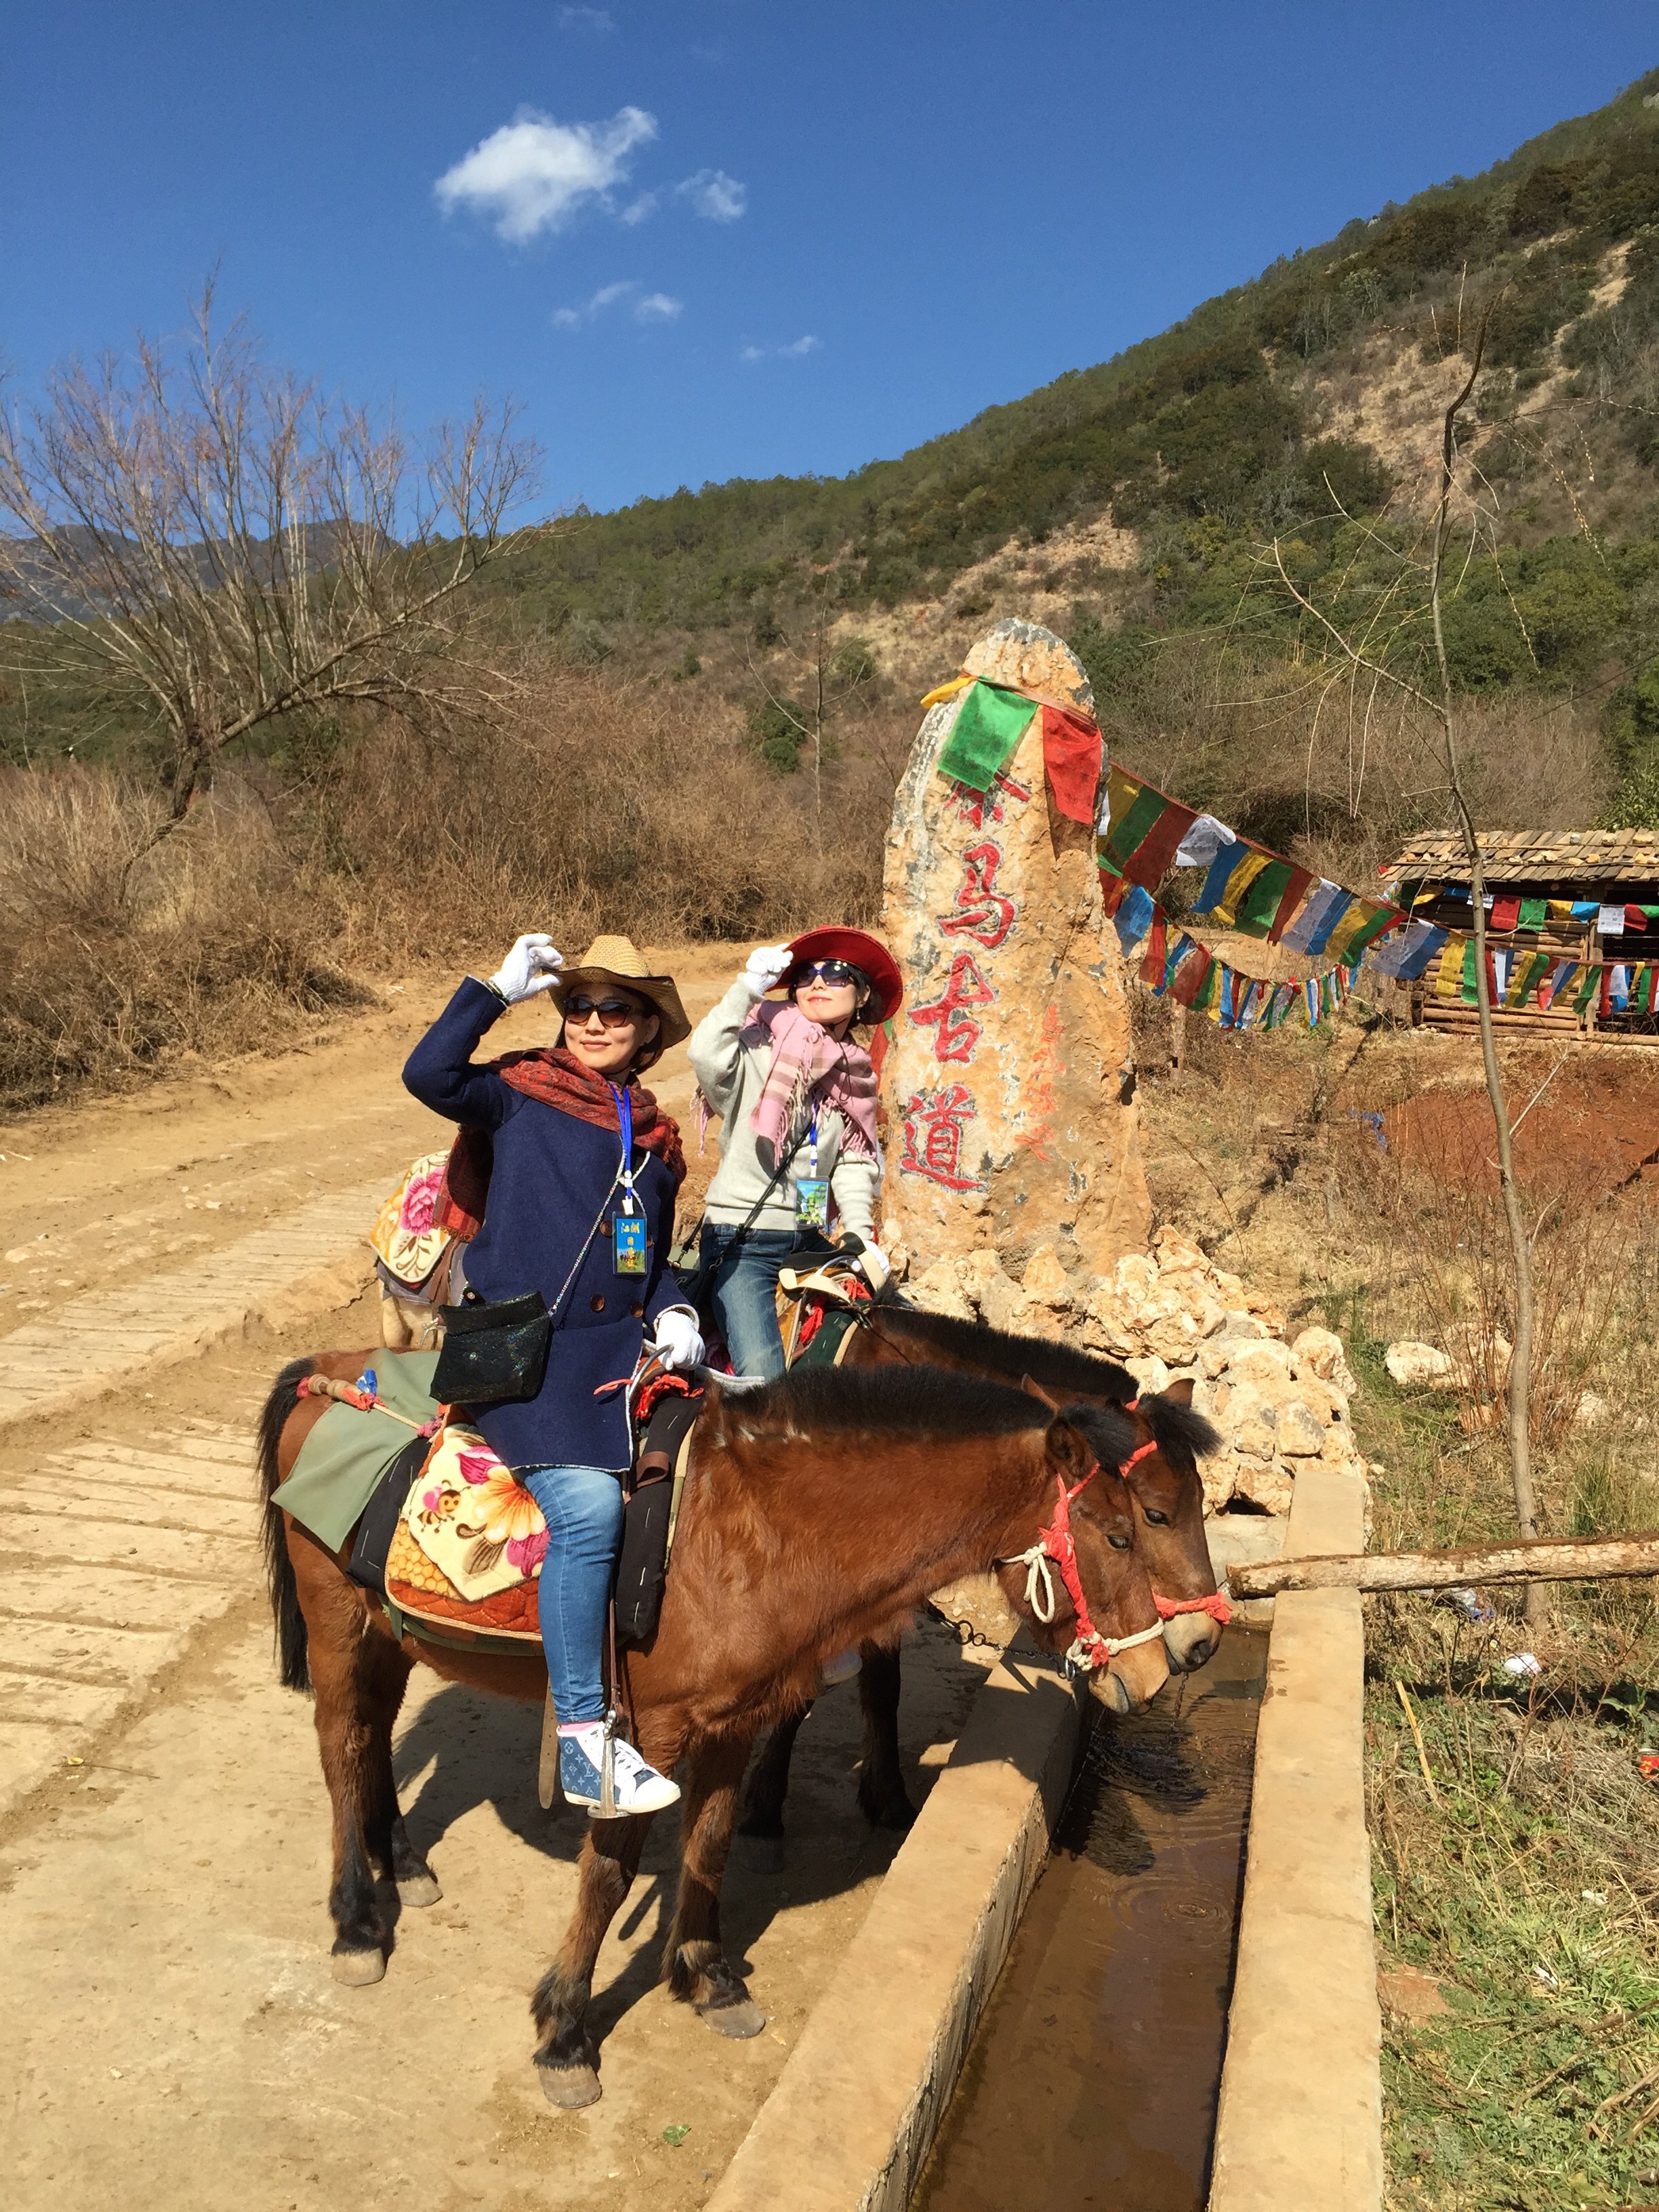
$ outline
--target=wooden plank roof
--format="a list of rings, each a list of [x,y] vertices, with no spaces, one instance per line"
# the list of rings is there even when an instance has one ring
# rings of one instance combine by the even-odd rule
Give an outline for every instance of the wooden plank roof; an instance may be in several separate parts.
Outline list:
[[[1659,830],[1482,830],[1480,839],[1488,883],[1554,880],[1587,883],[1646,883],[1659,881]],[[1386,872],[1390,879],[1432,879],[1468,882],[1468,869],[1461,836],[1456,832],[1437,832],[1421,836],[1408,845]]]

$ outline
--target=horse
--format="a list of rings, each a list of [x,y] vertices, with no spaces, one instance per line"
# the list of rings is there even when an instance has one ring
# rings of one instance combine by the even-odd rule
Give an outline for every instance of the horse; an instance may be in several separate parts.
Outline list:
[[[1123,1407],[1136,1423],[1136,1455],[1126,1475],[1135,1510],[1137,1539],[1163,1618],[1170,1671],[1192,1672],[1206,1664],[1218,1646],[1224,1620],[1206,1536],[1197,1459],[1216,1449],[1221,1439],[1208,1421],[1191,1409],[1192,1383],[1181,1382],[1162,1394],[1143,1392],[1130,1372],[1115,1363],[1050,1340],[1022,1335],[907,1306],[890,1292],[852,1307],[854,1323],[840,1366],[842,1372],[920,1363],[1024,1386],[1048,1400]],[[865,1728],[857,1801],[866,1820],[876,1827],[905,1830],[916,1818],[901,1770],[898,1739],[900,1657],[896,1646],[866,1646],[860,1654],[860,1694]],[[810,1702],[777,1723],[755,1765],[738,1826],[757,1870],[776,1871],[782,1864],[783,1813],[795,1740],[811,1710]],[[1002,1570],[1006,1594],[1012,1596],[1010,1570]]]
[[[642,1755],[665,1772],[683,1760],[682,1875],[664,1966],[672,1993],[722,2034],[757,2034],[765,2021],[721,1947],[718,1900],[742,1777],[757,1730],[806,1703],[829,1656],[856,1644],[892,1644],[927,1592],[1004,1559],[1064,1560],[1048,1622],[1019,1600],[1040,1644],[1088,1667],[1091,1692],[1114,1711],[1145,1704],[1167,1680],[1167,1659],[1122,1468],[1136,1447],[1133,1423],[1119,1411],[1080,1406],[1058,1413],[1023,1391],[920,1365],[853,1371],[803,1370],[741,1392],[711,1381],[692,1441],[690,1469],[659,1625],[650,1642],[621,1656],[616,1695]],[[434,1643],[406,1624],[401,1644],[380,1603],[345,1574],[349,1543],[331,1553],[270,1500],[325,1403],[299,1390],[309,1374],[350,1379],[374,1354],[356,1352],[297,1359],[276,1379],[259,1425],[268,1578],[283,1682],[295,1690],[314,1686],[319,1753],[333,1814],[332,1953],[337,1979],[361,1985],[384,1975],[386,1939],[372,1869],[394,1881],[404,1903],[434,1902],[437,1881],[404,1827],[392,1771],[392,1730],[415,1660],[471,1686],[540,1702],[546,1680],[540,1655],[501,1656]],[[636,1871],[650,1816],[592,1821],[578,1861],[578,1900],[562,1948],[532,1998],[538,2076],[550,2103],[574,2109],[599,2097],[598,2051],[586,2025],[592,1970],[601,1942]]]

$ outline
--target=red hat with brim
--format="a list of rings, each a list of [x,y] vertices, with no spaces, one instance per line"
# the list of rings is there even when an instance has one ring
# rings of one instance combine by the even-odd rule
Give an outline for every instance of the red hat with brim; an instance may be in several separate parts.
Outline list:
[[[863,1018],[878,1024],[890,1020],[902,1002],[903,983],[898,964],[884,945],[868,933],[848,927],[827,927],[807,931],[789,942],[797,965],[815,960],[840,959],[859,968],[870,978],[873,992]]]

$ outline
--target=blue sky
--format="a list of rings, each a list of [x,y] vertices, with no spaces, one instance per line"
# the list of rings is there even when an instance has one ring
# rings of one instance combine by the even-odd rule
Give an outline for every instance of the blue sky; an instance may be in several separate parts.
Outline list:
[[[1559,118],[1599,105],[1659,59],[1659,21],[1650,0],[1394,0],[1383,9],[1316,0],[605,0],[603,6],[496,0],[269,0],[258,8],[200,0],[59,0],[7,13],[8,125],[0,145],[0,353],[25,388],[55,359],[179,324],[186,295],[217,263],[222,301],[246,312],[274,356],[353,397],[396,400],[413,424],[463,408],[478,389],[517,397],[546,453],[544,504],[605,506],[732,475],[842,471],[908,447],[1159,329],[1212,293],[1444,175],[1474,173]]]

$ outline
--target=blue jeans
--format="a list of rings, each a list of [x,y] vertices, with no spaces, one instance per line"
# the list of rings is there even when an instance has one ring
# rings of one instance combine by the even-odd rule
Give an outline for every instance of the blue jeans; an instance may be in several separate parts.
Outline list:
[[[704,1262],[714,1261],[710,1297],[735,1370],[743,1376],[775,1377],[785,1372],[785,1357],[775,1305],[779,1271],[800,1252],[823,1249],[825,1242],[817,1230],[802,1232],[750,1230],[739,1243],[738,1224],[705,1224],[700,1253]]]
[[[606,1711],[602,1666],[607,1606],[623,1530],[623,1503],[621,1480],[617,1474],[585,1466],[544,1465],[514,1469],[516,1478],[534,1498],[547,1524],[549,1542],[539,1579],[538,1616],[556,1712],[561,1723],[600,1720]]]

